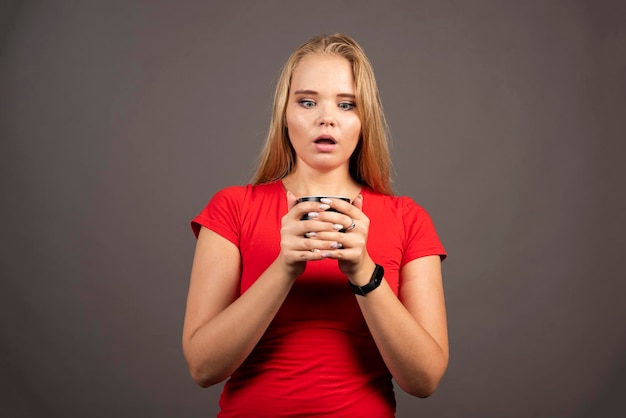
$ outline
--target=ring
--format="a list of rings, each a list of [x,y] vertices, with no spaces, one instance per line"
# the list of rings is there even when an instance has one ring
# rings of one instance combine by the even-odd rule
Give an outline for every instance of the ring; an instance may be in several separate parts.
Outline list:
[[[351,225],[344,230],[347,232],[355,228],[356,226],[354,220]]]

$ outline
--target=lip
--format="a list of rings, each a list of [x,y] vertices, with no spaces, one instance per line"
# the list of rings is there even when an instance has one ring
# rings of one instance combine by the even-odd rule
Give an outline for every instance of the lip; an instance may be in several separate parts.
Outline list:
[[[321,152],[329,152],[333,150],[337,146],[337,142],[333,136],[329,135],[319,135],[314,141],[314,145],[317,150]],[[320,140],[325,140],[327,141],[320,142]]]

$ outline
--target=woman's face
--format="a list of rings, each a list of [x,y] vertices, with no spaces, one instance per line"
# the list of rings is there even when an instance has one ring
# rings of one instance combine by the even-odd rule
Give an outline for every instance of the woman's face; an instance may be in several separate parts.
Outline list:
[[[348,169],[350,157],[358,144],[361,130],[361,123],[358,110],[356,107],[354,79],[350,62],[341,56],[333,55],[310,54],[301,59],[293,72],[286,111],[286,123],[291,143],[297,155],[296,170],[303,164],[321,172],[328,172],[343,167]]]

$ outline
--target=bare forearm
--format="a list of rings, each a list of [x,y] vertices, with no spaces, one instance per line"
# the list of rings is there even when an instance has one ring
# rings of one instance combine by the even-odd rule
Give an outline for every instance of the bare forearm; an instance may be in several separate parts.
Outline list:
[[[247,357],[258,342],[269,325],[285,299],[291,287],[293,282],[281,268],[278,262],[274,262],[245,293],[217,315],[203,324],[191,335],[184,342],[184,351],[194,381],[204,387],[218,383],[231,375]]]
[[[423,328],[398,299],[384,280],[378,289],[369,293],[365,297],[356,296],[363,315],[382,356],[393,377],[402,389],[415,396],[427,397],[435,390],[447,367],[448,359],[447,347],[440,346],[434,338]]]

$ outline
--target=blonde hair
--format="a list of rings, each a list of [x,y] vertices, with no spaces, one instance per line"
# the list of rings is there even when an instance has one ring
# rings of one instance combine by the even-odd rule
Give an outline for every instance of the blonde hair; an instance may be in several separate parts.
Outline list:
[[[280,179],[291,173],[295,167],[296,155],[289,138],[285,121],[285,115],[291,80],[294,70],[302,58],[310,54],[334,54],[345,58],[351,63],[355,85],[356,102],[361,121],[361,135],[357,146],[350,159],[350,175],[359,183],[381,193],[389,195],[393,194],[390,183],[390,160],[388,144],[388,131],[372,67],[362,48],[351,38],[347,35],[335,33],[335,34],[316,36],[303,44],[292,53],[281,71],[274,95],[272,115],[266,141],[261,153],[259,166],[252,180],[253,184],[262,184]]]

